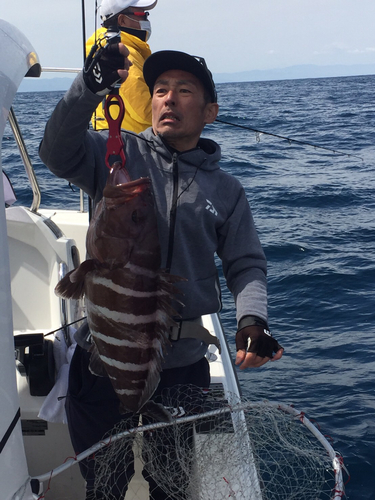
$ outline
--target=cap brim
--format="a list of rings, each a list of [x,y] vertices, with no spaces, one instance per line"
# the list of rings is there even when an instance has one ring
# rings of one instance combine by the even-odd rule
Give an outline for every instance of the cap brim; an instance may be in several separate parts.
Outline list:
[[[153,1],[147,0],[135,0],[130,3],[129,7],[133,7],[147,9],[151,9],[155,7],[157,2],[157,0]]]
[[[128,1],[120,0],[103,0],[100,7],[100,16],[103,22],[106,23],[113,17],[125,10],[132,7],[135,8],[141,8],[145,10],[149,10],[154,8],[157,4],[157,0],[126,0]]]
[[[152,96],[154,87],[154,86],[159,76],[169,70],[180,70],[188,72],[196,76],[201,82],[210,95],[212,102],[216,102],[216,93],[211,74],[208,69],[201,64],[196,58],[183,52],[166,50],[153,53],[146,60],[143,68],[143,72],[146,83],[148,86]]]

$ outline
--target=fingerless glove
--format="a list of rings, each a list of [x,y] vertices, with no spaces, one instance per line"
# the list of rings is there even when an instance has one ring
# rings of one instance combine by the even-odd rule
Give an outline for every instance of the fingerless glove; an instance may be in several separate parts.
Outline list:
[[[266,323],[259,318],[248,316],[239,322],[239,328],[236,334],[236,350],[245,350],[248,352],[254,353],[261,357],[267,357],[272,358],[274,353],[283,348],[272,336]]]
[[[100,56],[95,60],[89,57],[85,60],[85,66],[83,72],[83,78],[88,88],[94,93],[98,95],[103,96],[111,92],[121,80],[117,72],[120,69],[124,69],[125,63],[124,56],[120,54],[118,43],[107,45],[101,52]]]

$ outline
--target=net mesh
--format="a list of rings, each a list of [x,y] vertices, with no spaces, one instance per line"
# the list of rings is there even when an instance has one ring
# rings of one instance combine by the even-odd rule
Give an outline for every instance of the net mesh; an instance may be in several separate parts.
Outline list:
[[[96,482],[93,498],[146,500],[150,498],[170,500],[218,500],[231,498],[240,500],[288,500],[297,499],[312,500],[336,499],[344,497],[342,486],[337,483],[332,457],[313,433],[302,423],[303,419],[267,402],[255,403],[230,397],[229,401],[211,391],[207,395],[196,389],[186,388],[182,390],[163,393],[163,404],[169,408],[176,418],[172,424],[152,423],[144,418],[141,426],[129,431],[130,424],[125,420],[112,431],[108,444],[95,454]],[[132,480],[133,472],[134,463],[136,472]]]

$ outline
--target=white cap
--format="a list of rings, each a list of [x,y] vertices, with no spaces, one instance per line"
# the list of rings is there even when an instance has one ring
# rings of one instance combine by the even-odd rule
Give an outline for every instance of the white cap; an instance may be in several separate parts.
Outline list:
[[[142,8],[146,10],[154,8],[158,0],[103,0],[100,7],[100,16],[103,22],[121,12],[129,7]]]

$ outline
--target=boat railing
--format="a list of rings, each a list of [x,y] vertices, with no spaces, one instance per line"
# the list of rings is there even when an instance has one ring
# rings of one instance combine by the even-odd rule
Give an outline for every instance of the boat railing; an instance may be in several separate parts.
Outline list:
[[[30,182],[33,194],[33,200],[30,209],[32,212],[37,213],[40,205],[41,199],[41,193],[40,189],[26,146],[18,123],[14,112],[13,108],[10,108],[8,119],[14,136],[18,147],[20,152],[21,157],[25,167],[26,172]]]
[[[42,73],[45,72],[67,73],[79,73],[81,70],[81,68],[70,68],[52,67],[42,67]]]
[[[71,73],[78,74],[81,70],[81,68],[77,68],[65,67],[67,68],[59,67],[42,67],[42,73],[45,72],[45,73],[49,72],[56,73]],[[80,212],[85,212],[84,207],[84,193],[82,189],[80,189]]]
[[[16,117],[13,108],[11,108],[8,116],[9,122],[23,162],[33,193],[33,198],[30,210],[35,213],[37,213],[39,209],[41,201],[41,192],[33,166],[31,161]],[[47,67],[43,67],[42,72],[74,73],[77,73],[81,70],[78,68],[67,68]],[[84,203],[85,205],[84,192],[80,189],[80,212],[85,212]]]

